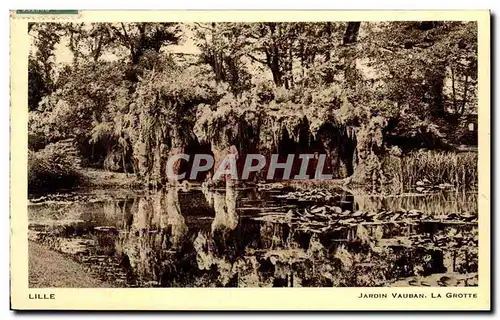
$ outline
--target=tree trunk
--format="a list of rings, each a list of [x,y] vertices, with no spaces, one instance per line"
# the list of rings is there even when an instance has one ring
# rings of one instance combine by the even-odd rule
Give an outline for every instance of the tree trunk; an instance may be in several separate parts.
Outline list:
[[[444,80],[445,79],[444,74],[444,69],[439,76],[428,77],[433,80],[430,85],[429,91],[431,96],[431,101],[432,105],[431,109],[431,113],[434,117],[439,118],[444,118],[446,114],[445,109],[443,96]],[[442,70],[439,66],[437,70]]]
[[[357,42],[357,38],[359,33],[360,25],[361,22],[348,22],[348,24],[345,31],[343,39],[343,45],[348,45]]]

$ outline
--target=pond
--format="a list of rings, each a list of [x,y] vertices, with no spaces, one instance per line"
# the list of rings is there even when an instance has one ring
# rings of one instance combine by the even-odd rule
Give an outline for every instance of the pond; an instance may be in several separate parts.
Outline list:
[[[374,196],[341,190],[316,188],[303,191],[284,187],[210,190],[199,187],[187,189],[172,188],[153,192],[136,193],[125,190],[78,192],[59,196],[34,199],[29,203],[29,239],[66,255],[82,263],[89,273],[115,287],[229,287],[428,286],[477,286],[478,259],[477,192],[435,191],[423,194],[412,193],[395,196]]]

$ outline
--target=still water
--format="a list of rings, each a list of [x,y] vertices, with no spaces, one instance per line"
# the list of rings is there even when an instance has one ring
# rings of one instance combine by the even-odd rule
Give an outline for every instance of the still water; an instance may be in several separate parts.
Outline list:
[[[384,197],[351,194],[344,191],[273,189],[235,189],[209,190],[198,188],[186,190],[173,188],[141,194],[125,191],[87,193],[82,191],[59,199],[33,202],[29,205],[29,238],[80,262],[96,277],[115,287],[279,287],[326,286],[477,286],[477,193],[439,192]]]

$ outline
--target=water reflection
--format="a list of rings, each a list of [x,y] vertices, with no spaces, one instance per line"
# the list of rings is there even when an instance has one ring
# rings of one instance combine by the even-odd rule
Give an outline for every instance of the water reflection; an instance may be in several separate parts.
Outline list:
[[[387,197],[358,195],[353,196],[354,211],[359,210],[368,210],[372,211],[387,210],[395,210],[410,209],[422,211],[429,215],[439,215],[453,213],[466,213],[477,214],[477,192],[463,192],[454,191],[450,192],[441,192],[430,194],[412,194],[400,196],[385,196]]]
[[[69,205],[43,204],[30,207],[30,238],[60,251],[66,250],[82,262],[92,265],[92,271],[104,280],[117,282],[122,286],[200,287],[305,286],[380,286],[400,284],[413,285],[440,285],[443,275],[454,280],[453,285],[476,285],[477,277],[477,223],[449,224],[445,222],[384,222],[343,225],[320,232],[306,228],[287,214],[288,209],[311,205],[276,197],[275,191],[237,190],[228,186],[225,190],[191,190],[186,192],[173,188],[158,191],[153,194],[101,202],[76,203]],[[470,204],[459,204],[465,200],[456,196],[444,195],[422,198],[382,198],[340,194],[331,200],[342,210],[390,211],[407,206],[423,208],[440,214],[441,209],[447,212],[462,208],[476,214],[474,201]],[[281,219],[261,219],[278,215]]]

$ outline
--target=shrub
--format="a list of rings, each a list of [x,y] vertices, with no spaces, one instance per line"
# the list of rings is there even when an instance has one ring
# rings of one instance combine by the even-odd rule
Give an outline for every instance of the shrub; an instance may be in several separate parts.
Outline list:
[[[68,189],[77,186],[82,180],[82,176],[71,157],[68,157],[65,152],[56,145],[48,145],[47,147],[37,152],[29,151],[28,156],[28,189],[29,193],[48,191],[53,191],[59,189]]]

